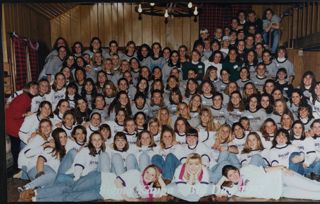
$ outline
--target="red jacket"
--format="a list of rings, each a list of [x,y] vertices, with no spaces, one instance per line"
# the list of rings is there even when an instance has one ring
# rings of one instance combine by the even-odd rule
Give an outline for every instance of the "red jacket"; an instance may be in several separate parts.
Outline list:
[[[23,113],[24,114],[31,110],[31,97],[27,92],[26,94],[25,92],[15,98],[14,99],[9,105],[9,106],[5,111],[5,130],[6,134],[16,137],[19,137],[18,134],[21,126],[24,121]]]

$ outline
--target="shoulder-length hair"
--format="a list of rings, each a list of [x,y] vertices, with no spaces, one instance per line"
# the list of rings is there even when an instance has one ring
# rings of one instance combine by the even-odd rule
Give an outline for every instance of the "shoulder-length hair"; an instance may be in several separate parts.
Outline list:
[[[260,135],[259,137],[258,133],[254,132],[251,132],[247,135],[246,140],[244,146],[244,147],[241,153],[249,153],[254,150],[260,150],[260,151],[264,150],[264,147],[261,140]],[[257,148],[255,149],[251,149],[249,146],[249,139],[247,138],[252,135],[256,138],[257,142]]]
[[[92,139],[94,135],[99,135],[103,142],[104,140],[104,139],[102,135],[101,135],[99,131],[95,131],[92,133],[91,134],[89,138],[89,142],[87,146],[89,150],[89,155],[95,156],[100,153],[99,152],[98,153],[92,143]],[[106,143],[102,142],[101,149],[101,151],[105,151],[105,144]]]
[[[231,101],[232,95],[237,94],[239,95],[240,99],[239,109],[241,112],[245,110],[245,108],[241,94],[239,91],[235,91],[231,93],[229,101],[227,105],[227,111],[232,112],[234,109],[234,107]]]
[[[142,130],[139,134],[138,132],[136,143],[137,146],[140,147],[142,146],[141,139],[143,134],[147,133],[149,135],[150,139],[150,143],[148,147],[155,147],[156,145],[155,140],[154,142],[154,138],[148,130]]]
[[[280,136],[280,135],[284,135],[287,139],[286,145],[287,144],[291,144],[291,143],[288,131],[286,129],[280,128],[276,133],[274,138],[272,142],[272,147],[270,148],[274,148],[277,144],[276,138]]]
[[[220,143],[221,144],[227,143],[231,142],[234,138],[232,132],[232,127],[231,129],[230,125],[226,124],[222,124],[224,125],[221,125],[217,131],[216,136],[216,141],[217,139]],[[221,133],[223,128],[227,128],[229,130],[229,134],[227,138],[228,139],[222,139]]]
[[[65,146],[62,146],[61,142],[60,144],[60,140],[59,137],[60,133],[65,133],[66,137],[67,135],[67,134],[64,129],[60,128],[57,128],[52,131],[52,136],[54,140],[55,146],[53,151],[51,152],[54,157],[59,159],[61,161],[64,156],[66,155],[66,151]],[[45,149],[48,147],[43,148]]]
[[[124,139],[126,143],[124,149],[123,147],[123,151],[127,151],[129,148],[129,144],[127,140],[126,134],[123,132],[117,132],[114,137],[113,144],[113,149],[117,151],[119,151],[119,150],[116,145],[115,142],[118,138],[120,139]]]
[[[176,142],[176,138],[175,131],[171,128],[172,127],[168,125],[165,125],[161,126],[160,142],[160,146],[163,150],[165,147],[165,145],[163,141],[163,136],[165,132],[169,132],[172,136],[172,143],[175,143]]]

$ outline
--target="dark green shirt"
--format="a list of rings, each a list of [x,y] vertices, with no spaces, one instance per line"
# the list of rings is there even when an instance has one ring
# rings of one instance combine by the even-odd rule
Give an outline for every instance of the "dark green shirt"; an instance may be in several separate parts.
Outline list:
[[[197,80],[203,80],[204,74],[205,66],[203,62],[199,62],[196,64],[191,63],[193,62],[188,62],[184,64],[182,64],[182,68],[183,78],[185,80],[187,80],[188,70],[192,69],[196,70],[198,75]]]
[[[242,65],[242,63],[237,61],[233,63],[227,62],[222,63],[222,68],[228,70],[230,74],[229,80],[234,82],[238,80],[240,77],[239,72],[240,74],[240,69]]]

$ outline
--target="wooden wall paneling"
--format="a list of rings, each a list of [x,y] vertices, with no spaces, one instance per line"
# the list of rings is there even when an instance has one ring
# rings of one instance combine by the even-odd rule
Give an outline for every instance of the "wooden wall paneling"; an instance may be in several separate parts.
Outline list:
[[[302,8],[298,8],[298,23],[297,21],[298,25],[298,29],[297,38],[303,37],[302,36],[302,13],[303,9]]]
[[[53,46],[55,41],[56,40],[59,35],[60,37],[60,18],[56,17],[56,18],[50,20],[51,30],[50,28],[51,34],[51,46]]]
[[[118,19],[118,13],[117,11],[118,3],[112,3],[111,10],[112,15],[111,17],[112,21],[110,25],[111,26],[112,34],[112,38],[110,39],[114,40],[119,41],[118,22],[119,24]]]
[[[81,32],[80,39],[83,44],[83,46],[88,47],[89,47],[90,43],[90,10],[91,6],[86,5],[82,5],[81,7],[80,5],[80,26]]]
[[[179,49],[178,48],[183,42],[183,18],[176,18],[175,16],[174,21],[174,44],[173,48],[175,49]]]
[[[123,17],[124,26],[123,24],[124,30],[123,28],[124,34],[124,44],[125,46],[127,42],[134,39],[133,38],[132,34],[133,32],[132,23],[133,19],[132,18],[132,4],[126,3],[124,3],[123,14],[124,12],[124,19]]]
[[[124,19],[124,3],[118,3],[118,11],[117,9],[118,17],[118,34],[119,38],[118,41],[119,45],[124,45],[126,44],[125,35],[125,31],[124,24],[125,26]]]
[[[199,18],[197,22],[194,22],[194,17],[190,17],[190,22],[191,28],[190,26],[191,31],[190,42],[189,50],[192,50],[192,47],[194,43],[194,41],[198,39],[199,37],[199,22],[198,24]]]
[[[171,48],[174,47],[174,22],[169,16],[168,21],[168,23],[166,25],[166,31],[165,35],[167,40],[166,46],[171,47]]]
[[[105,30],[104,21],[105,21],[104,14],[104,8],[103,3],[97,3],[97,22],[98,30],[97,37],[98,35],[102,43],[102,46],[105,46],[106,40]]]
[[[318,14],[317,11],[317,7],[316,2],[312,2],[312,15],[311,19],[312,18],[311,33],[317,32],[317,18]]]
[[[143,35],[142,28],[143,18],[147,17],[146,16],[142,16],[142,20],[138,20],[138,18],[139,14],[135,11],[136,4],[132,4],[131,10],[132,16],[132,38],[138,46],[145,42],[143,42]]]
[[[164,18],[162,17],[158,17],[159,21],[159,26],[160,32],[159,30],[160,35],[160,39],[161,45],[165,47],[165,46],[169,46],[167,45],[166,30],[166,24],[164,22]]]
[[[65,12],[67,13],[63,13],[63,14],[58,16],[59,19],[60,17],[61,36],[63,36],[67,41],[67,42],[71,43],[72,38],[71,33],[70,12]]]
[[[317,32],[320,32],[320,14],[319,16],[320,8],[320,3],[318,2],[316,2],[317,8]]]
[[[111,3],[103,3],[104,13],[104,19],[105,35],[105,40],[104,44],[107,48],[109,42],[112,38],[112,29],[113,31],[112,24],[112,7]]]
[[[142,20],[142,30],[140,32],[142,31],[142,39],[143,43],[146,43],[150,45],[153,43],[152,34],[152,21],[151,16],[147,15],[143,15]]]
[[[164,17],[154,16],[151,17],[152,25],[152,41],[155,42],[159,42],[161,44],[162,48],[166,46],[161,42],[161,41],[160,37],[162,33],[161,34],[160,28],[160,24],[164,23],[163,21]]]
[[[307,21],[306,23],[307,19],[307,5],[305,4],[303,4],[303,11],[302,16],[303,14],[302,21],[302,37],[305,37],[306,35],[306,25]]]
[[[77,41],[81,41],[81,33],[82,31],[80,27],[81,23],[80,21],[81,19],[80,14],[81,16],[80,10],[80,6],[76,6],[76,7],[70,10],[71,29],[71,33],[72,39],[69,46],[72,46],[73,43]]]
[[[316,79],[319,80],[320,76],[320,71],[319,73],[320,67],[320,53],[318,50],[317,52],[313,51],[306,51],[308,52],[304,52],[303,61],[303,72],[307,71],[308,70],[313,71],[316,75]]]
[[[190,26],[190,18],[188,17],[184,17],[183,20],[183,26],[182,30],[183,28],[182,40],[182,44],[187,46],[188,48],[190,44],[191,35]]]
[[[298,49],[288,49],[288,58],[294,65],[295,74],[295,78],[293,82],[294,87],[295,86],[299,85],[301,76],[302,76],[303,61],[303,57],[299,56],[298,55]]]
[[[298,28],[297,29],[298,25],[298,8],[293,8],[293,14],[292,19],[293,23],[292,28],[292,38],[295,39],[297,38]]]
[[[95,4],[91,6],[90,11],[90,40],[94,37],[98,37],[100,38],[99,34],[98,19],[98,4]]]
[[[293,33],[292,35],[293,25],[293,16],[289,16],[287,17],[288,19],[288,35],[287,33],[288,45],[290,47],[292,47],[292,37]]]
[[[313,26],[312,17],[312,4],[311,2],[307,2],[307,16],[306,29],[306,33],[307,35],[311,34],[311,27]]]

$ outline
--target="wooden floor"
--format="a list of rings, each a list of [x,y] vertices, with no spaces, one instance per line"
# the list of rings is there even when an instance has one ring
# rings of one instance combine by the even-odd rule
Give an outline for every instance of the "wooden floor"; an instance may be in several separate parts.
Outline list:
[[[23,180],[18,179],[8,178],[7,181],[7,196],[8,202],[17,202],[19,195],[19,194],[17,191],[17,187],[22,186],[28,182]],[[254,199],[242,198],[234,196],[229,199],[228,202],[246,202],[244,201],[253,202],[312,202],[312,200],[305,200],[299,199],[301,200],[295,199],[288,199],[282,198],[279,200],[258,199]],[[159,202],[165,202],[168,200],[156,200]],[[109,201],[98,201],[101,202],[111,202],[111,200]],[[179,202],[176,198],[173,202]],[[206,201],[210,201],[208,198],[207,200],[203,200]]]

